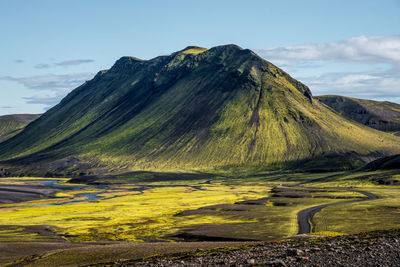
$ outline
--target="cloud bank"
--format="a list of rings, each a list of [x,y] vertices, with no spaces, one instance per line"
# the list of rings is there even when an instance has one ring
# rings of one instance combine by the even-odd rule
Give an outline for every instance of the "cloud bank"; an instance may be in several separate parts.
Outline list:
[[[35,95],[31,97],[24,97],[24,98],[28,104],[43,104],[47,106],[52,106],[56,104],[69,92],[73,89],[84,83],[84,82],[94,77],[94,73],[74,73],[72,74],[59,75],[51,74],[34,76],[22,77],[12,77],[10,76],[0,77],[0,79],[4,80],[13,81],[18,83],[29,89],[36,91]]]
[[[57,75],[53,74],[33,76],[23,77],[17,77],[5,76],[0,79],[14,81],[21,84],[27,88],[35,90],[65,91],[73,88],[78,86],[84,82],[84,81],[89,79],[93,77],[94,73],[76,73],[72,74]]]
[[[400,35],[392,35],[390,36],[374,36],[370,37],[362,36],[352,38],[340,41],[317,45],[306,45],[279,47],[258,50],[258,53],[265,58],[274,62],[277,64],[280,62],[288,64],[294,64],[303,61],[318,61],[322,60],[343,61],[370,63],[389,63],[400,64]]]
[[[326,94],[338,94],[355,97],[394,101],[400,103],[400,35],[392,35],[388,36],[360,36],[340,41],[322,44],[313,44],[294,46],[279,47],[257,50],[261,56],[275,64],[285,69],[293,70],[293,76],[302,81],[309,86],[315,95]],[[347,71],[336,71],[332,72],[332,65],[336,63],[349,64]],[[310,68],[307,72],[312,74],[307,76],[299,76],[295,74],[301,69]],[[312,75],[313,70],[319,74]],[[367,66],[370,70],[363,70]],[[387,67],[382,68],[382,64]]]
[[[68,67],[75,66],[83,64],[95,62],[94,61],[93,59],[77,59],[75,60],[70,60],[57,62],[52,65],[47,63],[41,63],[34,66],[35,68],[40,69],[46,69],[52,67],[50,66],[55,66]]]
[[[15,82],[23,86],[36,92],[31,96],[26,96],[21,98],[28,104],[39,104],[44,105],[46,110],[56,104],[69,92],[94,76],[94,73],[87,73],[80,73],[64,74],[60,75],[52,74],[29,76],[24,77],[8,76],[0,77],[0,80],[5,80]],[[77,59],[73,60],[69,60],[52,63],[39,63],[33,67],[37,69],[49,69],[53,67],[62,67],[66,68],[94,62],[94,59]],[[23,63],[23,60],[15,60],[14,63]]]
[[[87,63],[91,63],[95,61],[92,59],[78,59],[76,60],[71,60],[59,62],[54,64],[54,65],[59,66],[63,66],[65,67],[70,66],[74,66]]]

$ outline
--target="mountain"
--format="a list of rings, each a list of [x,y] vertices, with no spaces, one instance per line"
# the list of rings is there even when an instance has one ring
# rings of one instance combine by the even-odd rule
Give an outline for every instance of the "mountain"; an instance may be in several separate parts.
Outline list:
[[[299,167],[307,169],[320,168],[348,169],[383,156],[400,153],[400,137],[377,131],[356,123],[339,115],[323,104],[313,99],[309,88],[251,51],[234,45],[226,45],[208,49],[197,47],[190,47],[167,56],[160,56],[150,60],[143,60],[133,57],[122,57],[109,70],[101,71],[91,80],[86,82],[74,90],[57,105],[45,113],[16,136],[0,144],[0,158],[2,165],[17,171],[41,172],[48,171],[64,174],[118,172],[143,170],[162,171],[204,170],[239,168],[265,168],[274,169]]]
[[[369,127],[383,131],[394,132],[398,135],[400,134],[400,104],[384,101],[384,102],[360,99],[347,97],[332,95],[328,95],[324,96],[317,96],[316,98],[336,111],[345,116]]]
[[[38,118],[41,115],[33,114],[13,114],[15,115],[10,115],[0,116],[0,142],[2,142],[14,136],[20,132],[24,129],[26,125]]]

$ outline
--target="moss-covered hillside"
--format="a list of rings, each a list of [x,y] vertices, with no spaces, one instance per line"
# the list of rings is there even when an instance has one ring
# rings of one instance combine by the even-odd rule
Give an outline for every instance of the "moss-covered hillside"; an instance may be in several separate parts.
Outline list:
[[[10,115],[0,116],[0,142],[2,142],[14,136],[23,130],[24,127],[31,122],[39,117],[41,115],[31,114],[17,114],[13,115]]]
[[[110,70],[100,72],[92,79],[74,90],[57,105],[47,112],[18,135],[0,145],[0,158],[4,164],[32,169],[53,169],[73,172],[83,168],[96,172],[109,171],[153,170],[208,170],[216,168],[281,168],[298,166],[307,161],[308,168],[314,165],[308,161],[315,160],[315,166],[327,165],[333,168],[350,168],[355,164],[382,156],[400,153],[400,137],[377,131],[356,123],[339,115],[323,104],[313,99],[308,87],[292,78],[286,73],[249,50],[233,45],[227,45],[207,49],[191,47],[167,56],[162,56],[149,60],[142,60],[132,57],[121,57]]]
[[[324,96],[319,96],[315,97],[320,101],[334,109],[334,110],[347,117],[372,128],[384,131],[392,132],[397,135],[400,130],[400,104],[384,101],[383,102],[377,101],[360,99],[333,95],[328,95]]]

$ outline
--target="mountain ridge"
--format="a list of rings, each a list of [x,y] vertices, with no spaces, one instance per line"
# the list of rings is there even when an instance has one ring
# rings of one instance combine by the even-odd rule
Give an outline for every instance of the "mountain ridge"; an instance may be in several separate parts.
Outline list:
[[[384,131],[395,132],[400,132],[400,104],[387,101],[377,101],[354,98],[335,95],[327,95],[321,96],[314,97],[341,114],[349,118],[372,128]]]

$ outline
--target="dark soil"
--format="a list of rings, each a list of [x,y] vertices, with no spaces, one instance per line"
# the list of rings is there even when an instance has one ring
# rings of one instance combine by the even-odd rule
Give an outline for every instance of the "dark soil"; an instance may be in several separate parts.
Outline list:
[[[392,230],[367,233],[356,235],[328,238],[302,238],[277,242],[272,242],[240,248],[224,249],[205,251],[198,250],[197,253],[187,254],[177,254],[168,256],[156,257],[151,258],[145,261],[139,261],[112,263],[111,266],[400,266],[400,230]]]
[[[63,190],[59,189],[53,189],[48,187],[37,185],[0,185],[0,204],[5,204],[21,202],[34,200],[46,198],[51,198],[53,194]]]

